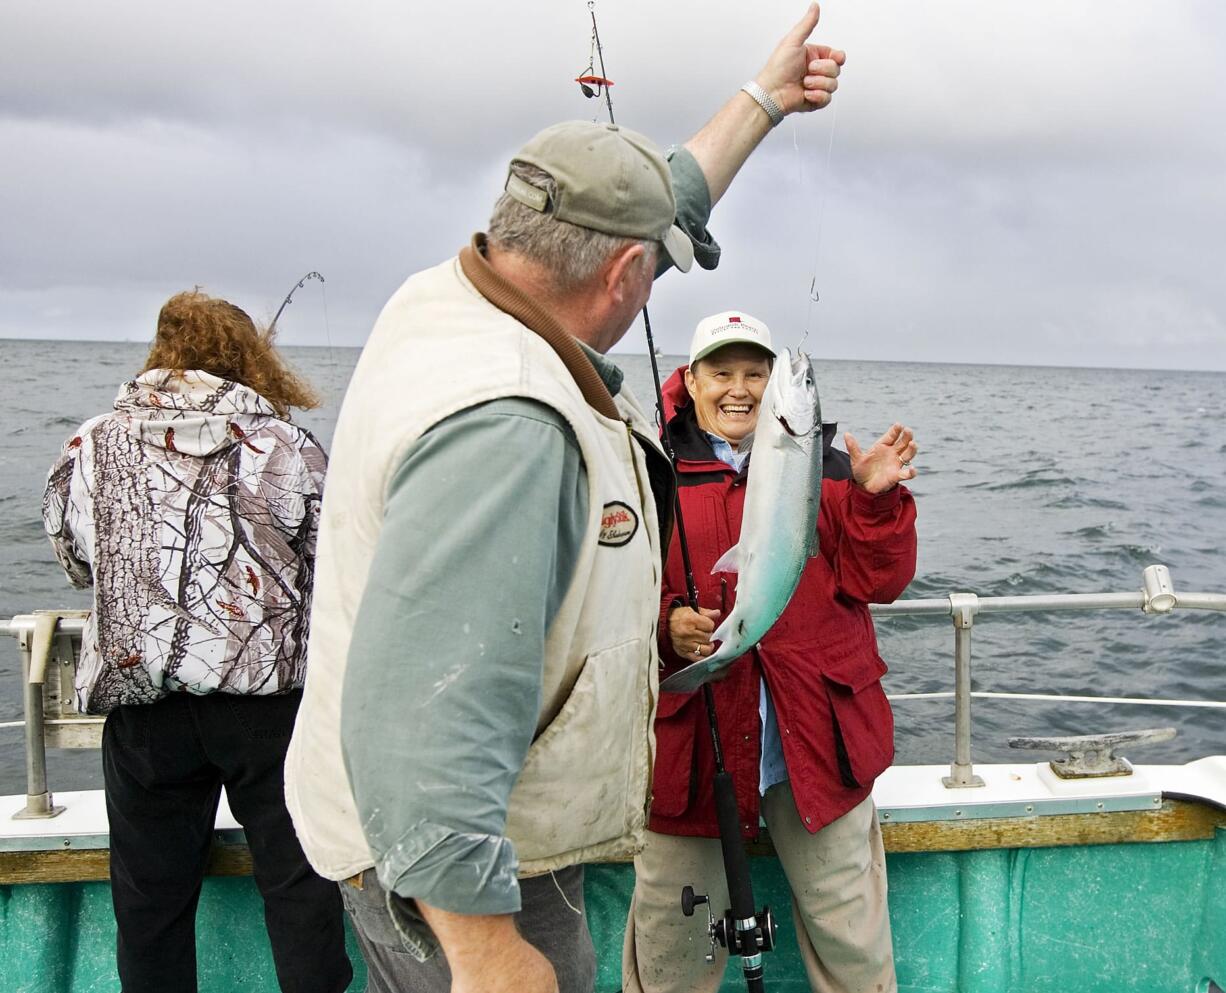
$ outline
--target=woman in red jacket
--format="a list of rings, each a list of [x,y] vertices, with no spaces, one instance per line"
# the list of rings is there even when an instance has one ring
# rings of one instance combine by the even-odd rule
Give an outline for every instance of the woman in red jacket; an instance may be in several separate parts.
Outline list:
[[[901,481],[913,478],[916,447],[910,430],[896,424],[867,451],[846,434],[847,454],[831,448],[836,426],[823,424],[824,472],[818,525],[820,553],[809,562],[789,606],[756,648],[733,664],[714,689],[726,766],[734,777],[744,838],[754,839],[764,819],[791,887],[797,937],[812,990],[888,993],[896,988],[887,908],[884,854],[870,787],[893,759],[893,720],[880,680],[885,673],[867,604],[895,600],[915,573],[915,502]],[[752,436],[774,354],[766,326],[742,312],[725,312],[699,322],[687,366],[677,370],[664,386],[665,411],[676,451],[680,499],[701,611],[689,609],[678,541],[674,535],[663,579],[659,635],[663,678],[714,650],[709,637],[736,600],[736,574],[710,573],[715,561],[739,539]],[[694,993],[718,988],[726,956],[705,964],[705,919],[682,917],[678,898],[684,884],[709,894],[717,915],[728,904],[712,790],[714,763],[702,693],[662,693],[655,727],[657,742],[648,846],[636,861],[636,887],[625,939],[624,983],[627,993]]]

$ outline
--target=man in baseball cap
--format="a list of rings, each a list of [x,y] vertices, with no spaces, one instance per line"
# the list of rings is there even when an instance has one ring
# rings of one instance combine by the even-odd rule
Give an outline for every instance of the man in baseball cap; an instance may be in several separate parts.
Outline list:
[[[626,128],[579,122],[548,127],[516,154],[488,227],[454,258],[410,277],[383,309],[353,375],[335,431],[328,487],[321,514],[306,689],[286,767],[287,800],[308,859],[323,876],[338,881],[367,964],[371,993],[449,989],[457,993],[591,993],[596,965],[583,909],[583,862],[628,855],[643,843],[650,760],[650,709],[657,678],[652,630],[658,617],[660,537],[672,496],[644,493],[638,481],[672,478],[651,420],[621,385],[622,373],[602,355],[626,333],[647,301],[655,277],[667,268],[715,267],[720,249],[705,227],[711,210],[752,151],[784,115],[824,107],[835,89],[844,53],[806,42],[819,17],[813,4],[748,83],[688,142],[663,154],[648,139]]]

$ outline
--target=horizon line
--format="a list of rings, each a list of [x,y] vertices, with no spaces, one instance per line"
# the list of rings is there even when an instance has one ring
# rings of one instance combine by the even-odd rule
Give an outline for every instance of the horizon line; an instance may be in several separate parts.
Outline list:
[[[998,368],[1041,369],[1061,369],[1095,371],[1174,372],[1201,374],[1226,374],[1226,367],[1191,369],[1173,366],[1128,366],[1061,364],[1033,362],[998,362],[934,359],[903,359],[825,358],[811,356],[815,361],[876,364],[885,365],[935,365]],[[57,344],[111,345],[149,345],[150,341],[129,339],[79,339],[10,337],[0,334],[0,341],[22,342],[31,344],[45,342]],[[361,350],[365,345],[297,344],[284,343],[276,347],[284,349]],[[648,351],[627,351],[608,352],[614,361],[619,356],[649,357]],[[658,357],[685,360],[685,353],[661,352]]]

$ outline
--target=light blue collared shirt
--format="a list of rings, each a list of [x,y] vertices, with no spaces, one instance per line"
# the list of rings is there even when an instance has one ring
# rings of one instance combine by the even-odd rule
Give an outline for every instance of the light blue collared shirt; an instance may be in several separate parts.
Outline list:
[[[734,450],[729,442],[720,436],[704,431],[711,442],[715,456],[739,473],[751,450],[746,446],[738,450]]]

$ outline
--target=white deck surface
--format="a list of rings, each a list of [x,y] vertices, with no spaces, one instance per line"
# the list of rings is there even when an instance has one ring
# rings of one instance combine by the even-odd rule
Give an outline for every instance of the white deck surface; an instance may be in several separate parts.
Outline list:
[[[103,791],[99,790],[55,793],[54,803],[65,808],[63,813],[49,819],[14,820],[12,815],[25,808],[25,796],[0,796],[0,850],[44,850],[106,848],[109,844],[109,831]],[[230,810],[223,791],[216,823],[217,831],[242,832]]]
[[[949,766],[892,766],[876,782],[873,795],[883,820],[931,820],[1108,810],[1137,809],[1158,805],[1162,792],[1202,798],[1226,807],[1226,756],[1211,756],[1185,765],[1153,766],[1137,765],[1130,776],[1095,779],[1062,780],[1050,771],[1049,763],[975,765],[974,772],[985,781],[982,787],[949,789],[941,780],[950,773]]]
[[[882,820],[903,821],[962,819],[991,816],[1027,816],[1085,810],[1147,809],[1162,792],[1202,798],[1226,808],[1226,756],[1211,756],[1185,765],[1136,766],[1131,776],[1088,780],[1064,781],[1052,775],[1046,763],[982,765],[974,769],[985,781],[983,788],[947,789],[941,779],[949,773],[949,766],[895,766],[878,778],[873,793]],[[55,793],[55,803],[67,809],[53,819],[15,820],[11,816],[25,806],[25,796],[0,796],[0,850],[44,850],[104,848],[108,843],[108,827],[102,790]],[[229,810],[223,793],[216,826],[228,841],[239,841],[241,828]]]

